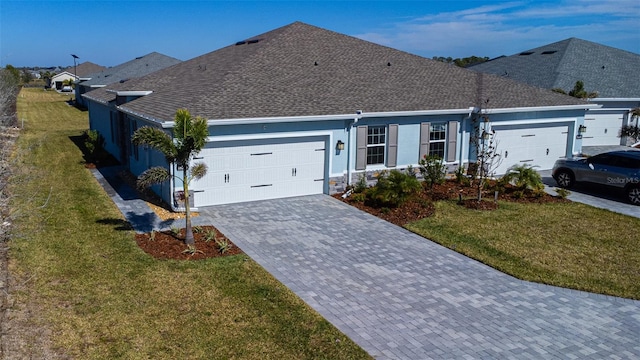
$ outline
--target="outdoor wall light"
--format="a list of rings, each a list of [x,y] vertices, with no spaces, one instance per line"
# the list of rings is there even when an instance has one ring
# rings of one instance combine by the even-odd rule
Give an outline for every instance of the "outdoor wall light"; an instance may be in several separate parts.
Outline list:
[[[343,142],[340,140],[338,140],[336,145],[336,149],[341,151],[344,150],[345,146],[344,142]]]
[[[578,129],[578,132],[579,134],[583,134],[587,131],[587,127],[584,125],[580,125]]]

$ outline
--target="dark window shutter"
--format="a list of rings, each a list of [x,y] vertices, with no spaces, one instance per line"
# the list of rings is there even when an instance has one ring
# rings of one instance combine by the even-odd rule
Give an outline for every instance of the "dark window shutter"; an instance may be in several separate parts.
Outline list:
[[[446,162],[454,162],[456,159],[457,141],[458,125],[458,121],[448,121],[447,141],[447,145]]]
[[[358,126],[356,135],[356,167],[355,165],[356,170],[363,170],[366,168],[367,148],[367,126]]]
[[[388,140],[387,149],[387,167],[395,167],[397,164],[398,128],[398,124],[390,124],[388,127],[388,133],[387,142]]]
[[[420,139],[419,160],[423,159],[424,156],[429,154],[430,127],[430,122],[425,122],[427,123],[421,123],[420,126]]]

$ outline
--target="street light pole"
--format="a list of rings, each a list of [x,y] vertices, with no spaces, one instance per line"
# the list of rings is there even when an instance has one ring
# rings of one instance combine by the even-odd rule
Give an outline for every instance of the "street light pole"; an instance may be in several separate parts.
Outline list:
[[[71,54],[74,60],[74,81],[76,81],[78,80],[77,75],[77,65],[76,60],[80,58],[77,55]]]

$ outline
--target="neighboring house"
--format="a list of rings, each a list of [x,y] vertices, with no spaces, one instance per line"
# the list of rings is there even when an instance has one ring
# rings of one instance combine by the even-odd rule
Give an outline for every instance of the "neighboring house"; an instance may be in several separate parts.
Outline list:
[[[588,100],[591,102],[603,107],[589,110],[585,118],[586,131],[583,135],[583,146],[626,144],[626,140],[618,137],[621,126],[633,123],[628,111],[640,106],[640,55],[622,50],[575,38],[570,38],[565,40],[524,51],[514,55],[501,57],[468,68],[472,70],[501,76],[543,88],[552,89],[561,89],[568,93],[575,85],[577,81],[582,81],[587,92],[597,92],[597,97]]]
[[[127,81],[134,78],[140,77],[175,64],[179,63],[180,60],[155,52],[153,52],[124,63],[84,77],[84,79],[81,78],[75,89],[77,105],[86,107],[86,103],[82,95],[95,89],[114,83]]]
[[[69,72],[64,71],[55,75],[51,78],[51,88],[60,91],[63,89],[63,83],[67,82],[69,80],[75,80],[76,78],[73,73],[69,73]]]
[[[52,77],[51,80],[50,87],[56,90],[60,91],[63,87],[63,83],[68,80],[76,81],[80,79],[91,71],[96,72],[106,69],[105,67],[94,64],[89,62],[84,62],[86,63],[79,64],[75,67],[70,67],[63,70]]]
[[[476,160],[470,138],[478,124],[494,129],[504,159],[496,173],[504,173],[511,164],[531,164],[550,170],[555,160],[581,151],[581,140],[577,138],[579,126],[583,124],[586,109],[596,107],[581,100],[492,75],[478,73],[302,23],[296,22],[136,79],[94,90],[84,95],[88,104],[90,127],[104,135],[106,149],[136,175],[152,166],[167,166],[163,155],[144,146],[133,146],[130,140],[132,133],[141,126],[153,126],[172,131],[176,109],[187,108],[192,115],[206,118],[210,127],[208,143],[195,161],[205,162],[209,169],[206,176],[192,184],[195,206],[200,206],[341,191],[364,175],[371,176],[385,170],[417,166],[420,158],[426,154],[442,155],[450,171]],[[175,207],[173,195],[183,187],[175,180],[152,188]],[[477,121],[487,114],[490,122]]]
[[[71,66],[63,70],[69,73],[74,74],[80,79],[84,78],[89,75],[95,73],[108,69],[103,66],[87,61],[76,65],[75,67]]]

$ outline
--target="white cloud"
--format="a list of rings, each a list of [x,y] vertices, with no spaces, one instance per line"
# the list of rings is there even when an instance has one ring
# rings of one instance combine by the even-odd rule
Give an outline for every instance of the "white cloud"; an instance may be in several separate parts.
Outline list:
[[[426,14],[404,22],[395,23],[391,28],[381,29],[356,36],[360,38],[429,57],[438,56],[465,57],[473,55],[494,57],[501,55],[510,55],[531,48],[572,37],[576,37],[638,53],[640,53],[640,32],[637,20],[640,15],[640,0],[579,0],[556,3],[545,3],[513,2],[482,6],[465,10],[432,14]]]

